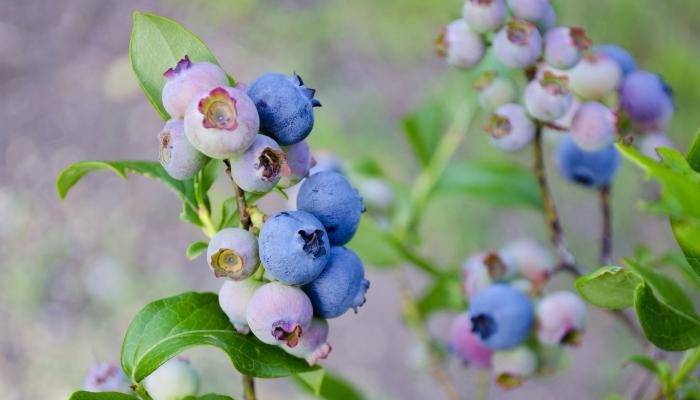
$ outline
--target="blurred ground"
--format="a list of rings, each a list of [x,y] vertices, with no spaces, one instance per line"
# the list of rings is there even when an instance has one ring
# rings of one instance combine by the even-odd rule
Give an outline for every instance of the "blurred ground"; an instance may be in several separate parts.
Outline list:
[[[6,400],[33,399],[62,400],[81,386],[85,370],[98,360],[117,360],[123,334],[132,316],[148,301],[188,290],[218,290],[202,259],[188,263],[183,254],[188,243],[201,238],[199,231],[178,221],[179,204],[168,190],[142,177],[132,177],[128,183],[108,174],[94,174],[77,186],[61,204],[53,185],[60,170],[72,162],[87,159],[155,159],[156,135],[161,123],[132,78],[127,51],[133,10],[156,12],[180,21],[206,41],[228,72],[245,82],[268,70],[299,73],[324,102],[311,141],[313,147],[333,149],[348,160],[374,155],[394,176],[409,181],[417,168],[397,127],[400,116],[424,100],[461,81],[458,72],[447,70],[433,57],[432,40],[439,27],[459,14],[460,2],[344,0],[172,1],[64,0],[46,1],[3,0],[0,4],[0,120],[0,364],[0,392]],[[662,73],[675,89],[678,110],[669,135],[684,150],[700,122],[696,110],[700,100],[700,3],[682,0],[558,1],[562,24],[585,26],[596,42],[618,42],[632,51],[644,68]],[[326,365],[347,377],[374,399],[438,399],[430,377],[420,369],[420,352],[400,322],[398,295],[390,274],[372,269],[368,302],[358,315],[346,315],[332,323],[333,354]],[[621,388],[634,370],[621,367],[624,356],[640,349],[608,316],[594,310],[591,328],[582,347],[571,352],[569,369],[554,377],[530,382],[511,394],[492,387],[491,399],[592,399]],[[422,229],[427,235],[426,254],[447,263],[457,264],[474,249],[499,246],[506,239],[526,234],[546,239],[540,217],[526,212],[504,211],[463,198],[444,198],[432,205]],[[664,221],[644,217],[636,210],[637,199],[645,193],[638,172],[626,165],[614,190],[615,256],[628,255],[639,242],[658,250],[675,249]],[[595,196],[555,180],[555,192],[575,253],[591,266],[597,255]],[[239,380],[223,354],[209,348],[188,353],[204,375],[205,390],[238,393]],[[260,399],[301,398],[295,389],[282,380],[259,382]],[[459,155],[503,157],[489,147],[485,136],[474,132]],[[450,369],[466,399],[477,390],[478,376],[454,363]],[[447,336],[448,316],[435,318],[430,329],[437,337]],[[218,185],[214,191],[220,198],[228,194],[227,185]],[[526,154],[514,157],[528,163]]]

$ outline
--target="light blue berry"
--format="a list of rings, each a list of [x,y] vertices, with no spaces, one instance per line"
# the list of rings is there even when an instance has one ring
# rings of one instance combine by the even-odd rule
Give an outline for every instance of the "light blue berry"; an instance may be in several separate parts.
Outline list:
[[[486,346],[495,350],[501,350],[513,348],[525,341],[530,334],[533,323],[534,310],[530,299],[518,289],[506,284],[496,283],[478,293],[470,302],[470,315],[473,332],[477,333]]]

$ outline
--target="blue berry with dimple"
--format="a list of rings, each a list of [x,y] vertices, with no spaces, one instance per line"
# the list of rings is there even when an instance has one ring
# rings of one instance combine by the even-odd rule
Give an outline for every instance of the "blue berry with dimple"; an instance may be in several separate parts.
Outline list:
[[[557,151],[557,161],[561,175],[566,179],[582,186],[595,187],[601,187],[609,184],[616,174],[619,163],[619,154],[614,144],[609,144],[600,150],[594,151],[586,151],[577,146],[569,134],[562,139]]]
[[[502,350],[514,348],[526,340],[530,334],[534,318],[534,310],[530,299],[521,291],[509,285],[497,283],[479,292],[470,302],[470,316],[472,324],[472,329],[486,346],[494,350]]]
[[[311,175],[303,182],[297,197],[297,208],[311,213],[322,222],[328,234],[331,245],[342,245],[350,241],[358,228],[361,215],[364,210],[363,200],[358,192],[342,174],[330,171],[326,171]]]
[[[278,73],[266,73],[252,82],[247,90],[247,94],[254,102],[260,118],[260,133],[270,136],[280,144],[286,146],[295,144],[306,138],[313,128],[314,122],[313,107],[320,106],[320,102],[314,98],[315,90],[306,87],[300,77],[294,73],[291,77]]]
[[[300,211],[278,213],[269,218],[262,226],[258,240],[260,258],[269,276],[289,285],[300,285],[308,283],[315,279],[323,270],[329,258],[330,248],[327,233],[319,220],[308,212]]]
[[[364,276],[364,268],[361,260],[353,251],[341,246],[332,246],[330,252],[330,257],[324,270],[314,281],[302,287],[309,297],[313,306],[316,315],[325,318],[334,318],[341,315],[351,308],[356,312],[358,307],[362,306],[365,301],[365,294],[370,285]]]

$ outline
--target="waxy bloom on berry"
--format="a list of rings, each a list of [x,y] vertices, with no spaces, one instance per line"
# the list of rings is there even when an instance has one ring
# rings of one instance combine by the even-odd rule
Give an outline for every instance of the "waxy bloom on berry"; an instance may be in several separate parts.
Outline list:
[[[556,268],[557,264],[556,260],[549,249],[541,243],[533,239],[527,238],[513,241],[504,246],[498,253],[503,262],[509,266],[509,268],[514,270],[537,285],[544,283],[552,271]]]
[[[559,291],[547,295],[541,300],[537,306],[536,312],[537,320],[537,336],[542,343],[550,345],[578,345],[587,323],[587,315],[586,306],[583,300],[577,295],[571,292],[565,291]]]
[[[448,64],[456,67],[468,69],[473,67],[481,61],[485,50],[483,41],[479,34],[472,30],[468,24],[464,19],[459,19],[452,22],[442,29],[435,42],[436,49],[439,56],[445,59]]]
[[[492,115],[485,129],[487,133],[491,136],[491,141],[499,148],[506,151],[514,151],[519,150],[528,145],[534,137],[535,133],[535,125],[532,120],[528,117],[523,107],[517,104],[510,103],[502,106]]]
[[[158,134],[159,150],[159,160],[161,164],[171,177],[180,180],[186,180],[191,178],[200,171],[210,159],[200,152],[190,144],[185,135],[183,120],[169,120],[165,125],[162,131]]]
[[[545,62],[555,68],[562,69],[568,69],[574,66],[581,60],[583,52],[590,46],[591,40],[585,36],[585,31],[581,28],[558,27],[548,31],[544,37],[544,54]]]
[[[450,350],[458,356],[465,363],[481,368],[489,368],[491,363],[492,350],[485,346],[481,341],[478,335],[472,331],[472,325],[469,314],[470,313],[466,312],[457,316],[452,323],[450,340],[449,345]]]
[[[604,148],[614,142],[616,135],[616,117],[611,110],[602,104],[597,102],[586,102],[580,106],[573,118],[571,126],[571,137],[576,144],[582,149],[588,151],[596,151]]]
[[[622,81],[622,70],[616,62],[601,52],[588,51],[570,72],[570,88],[579,96],[585,99],[592,100],[598,100],[603,99],[616,91]]]
[[[542,78],[533,80],[526,86],[524,99],[526,107],[530,115],[542,121],[546,121],[550,122],[558,119],[564,116],[573,104],[573,96],[568,87],[568,78],[557,76],[550,72],[545,72]]]
[[[247,317],[246,313],[248,304],[257,289],[263,284],[262,282],[251,278],[239,281],[227,280],[224,282],[219,292],[219,302],[220,306],[238,332],[242,334],[246,334],[250,332],[247,322]]]
[[[287,157],[278,144],[270,137],[258,134],[253,143],[246,151],[239,155],[234,155],[231,159],[231,170],[232,176],[237,184],[246,192],[255,192],[262,193],[270,191],[280,180],[282,176],[289,175],[290,171],[287,161]]]
[[[482,33],[493,31],[501,27],[505,19],[506,11],[505,0],[466,0],[461,13],[471,29],[477,32]]]
[[[557,161],[561,175],[566,179],[577,184],[590,187],[601,187],[610,183],[617,171],[620,155],[612,142],[602,149],[597,151],[586,151],[582,149],[575,143],[570,135],[566,135],[561,141],[557,150]]]
[[[292,348],[285,346],[282,347],[286,352],[295,356],[303,358],[306,360],[309,366],[314,366],[319,360],[327,358],[332,349],[331,345],[327,342],[329,327],[327,320],[320,318],[313,318],[308,328],[303,333],[297,345]]]
[[[518,92],[517,87],[513,81],[509,78],[499,74],[495,71],[491,70],[486,72],[475,82],[474,87],[478,94],[478,100],[482,108],[489,112],[493,112],[503,105],[508,103],[512,103],[517,100]]]
[[[542,51],[542,38],[538,30],[534,24],[520,19],[513,19],[503,28],[496,35],[493,42],[493,48],[496,58],[507,67],[519,69],[535,64]]]
[[[313,312],[311,302],[307,296],[301,289],[278,282],[270,282],[258,288],[248,303],[247,313],[247,321],[251,331],[261,341],[268,344],[279,344],[292,348],[298,345],[300,339],[311,323]]]
[[[521,385],[525,380],[536,372],[537,368],[537,358],[534,352],[525,346],[521,346],[514,349],[506,351],[501,351],[494,353],[492,361],[492,373],[497,384],[504,389],[513,389]]]
[[[167,80],[162,91],[162,100],[164,108],[173,119],[182,119],[190,103],[204,91],[213,87],[227,85],[228,81],[226,74],[219,66],[209,62],[198,62],[192,63],[187,55],[183,59],[178,62],[176,66],[167,70],[163,75]]]
[[[479,252],[466,260],[463,266],[464,290],[468,299],[471,299],[484,289],[490,286],[496,280],[510,278],[518,270],[510,269],[497,252]]]
[[[240,280],[245,279],[255,273],[259,265],[258,246],[257,240],[254,235],[246,230],[239,228],[226,228],[216,233],[209,242],[207,250],[207,260],[216,277],[224,277],[235,280]]]
[[[200,377],[196,370],[192,368],[187,360],[180,358],[173,358],[163,364],[143,380],[143,385],[150,397],[154,400],[181,400],[189,396],[196,396],[199,388]]]
[[[501,350],[514,348],[526,340],[530,333],[533,324],[534,312],[530,299],[523,292],[504,283],[495,283],[477,294],[470,302],[469,309],[473,332],[477,333],[484,344],[494,350]]]

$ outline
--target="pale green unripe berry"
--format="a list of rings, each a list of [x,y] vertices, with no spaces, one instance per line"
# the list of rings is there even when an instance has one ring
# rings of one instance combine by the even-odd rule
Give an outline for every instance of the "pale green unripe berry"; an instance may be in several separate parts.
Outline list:
[[[178,358],[173,358],[165,363],[144,379],[143,383],[144,387],[153,400],[181,400],[189,396],[195,396],[198,391],[200,378],[196,370],[191,367],[188,361]]]

